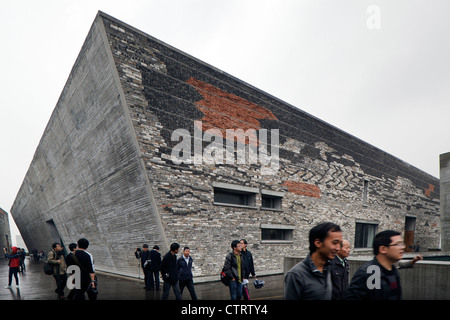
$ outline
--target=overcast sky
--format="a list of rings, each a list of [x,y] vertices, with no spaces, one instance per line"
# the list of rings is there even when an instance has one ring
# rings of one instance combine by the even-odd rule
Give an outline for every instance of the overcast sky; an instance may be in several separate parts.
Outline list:
[[[224,0],[118,1],[114,0],[100,1],[31,0],[13,1],[0,0],[0,113],[1,125],[0,148],[0,207],[9,212],[29,166],[40,139],[98,10],[102,11],[305,111],[439,178],[439,154],[450,151],[450,18],[450,1],[444,0],[338,0],[310,0],[274,1]]]

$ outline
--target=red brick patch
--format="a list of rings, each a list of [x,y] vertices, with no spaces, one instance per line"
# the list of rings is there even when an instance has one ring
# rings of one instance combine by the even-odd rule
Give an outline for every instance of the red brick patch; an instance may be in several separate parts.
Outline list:
[[[249,129],[259,130],[261,125],[258,119],[265,119],[278,120],[274,114],[269,110],[247,100],[230,93],[225,92],[207,83],[192,77],[185,82],[191,85],[203,96],[203,100],[196,102],[196,107],[205,115],[202,119],[202,130],[205,131],[209,129],[215,128],[220,130],[224,139],[226,136],[226,129],[242,129],[245,131]],[[245,144],[250,143],[246,139]],[[257,139],[252,134],[251,137]]]
[[[430,183],[428,188],[424,190],[424,194],[429,197],[431,197],[431,192],[435,192],[434,191],[435,186],[431,184]]]
[[[315,185],[311,184],[304,183],[288,180],[282,184],[282,185],[288,188],[288,192],[290,192],[304,196],[319,198],[321,198],[321,191],[319,187]]]

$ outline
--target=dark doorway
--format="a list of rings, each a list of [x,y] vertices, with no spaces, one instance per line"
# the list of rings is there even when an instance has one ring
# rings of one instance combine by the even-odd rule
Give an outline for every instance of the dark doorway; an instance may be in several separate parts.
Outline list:
[[[51,220],[46,221],[46,224],[52,239],[52,243],[56,242],[60,244],[60,245],[64,247],[64,256],[67,255],[67,252],[62,239],[52,218]]]
[[[405,248],[405,252],[412,252],[413,250],[414,241],[414,237],[416,218],[414,217],[408,217],[408,215],[405,219],[405,234],[404,238]]]

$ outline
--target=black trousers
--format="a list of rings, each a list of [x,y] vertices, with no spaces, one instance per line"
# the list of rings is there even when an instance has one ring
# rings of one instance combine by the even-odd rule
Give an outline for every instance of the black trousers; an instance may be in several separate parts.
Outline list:
[[[180,290],[181,295],[182,295],[184,288],[187,287],[189,292],[192,299],[193,300],[198,300],[198,299],[195,292],[193,280],[191,279],[189,280],[179,280],[179,284]]]
[[[149,270],[149,285],[146,287],[149,288],[151,290],[155,289],[158,290],[160,289],[160,280],[159,276],[160,272],[158,271],[153,271]]]
[[[63,297],[64,295],[64,288],[66,287],[67,279],[67,274],[62,274],[64,275],[59,274],[57,275],[53,275],[54,279],[55,278],[57,289],[56,287],[56,292],[57,292],[59,297]]]

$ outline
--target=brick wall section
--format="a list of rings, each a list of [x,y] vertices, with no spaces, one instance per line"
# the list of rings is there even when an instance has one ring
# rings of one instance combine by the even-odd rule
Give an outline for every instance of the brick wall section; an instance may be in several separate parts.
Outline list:
[[[438,247],[439,215],[439,197],[438,180],[379,150],[301,111],[236,79],[111,18],[105,17],[105,25],[122,84],[127,97],[134,125],[159,207],[164,229],[169,242],[175,241],[190,246],[196,261],[195,275],[216,275],[233,239],[247,238],[259,271],[280,269],[284,255],[307,252],[307,231],[319,221],[330,220],[341,225],[347,238],[353,241],[356,221],[378,221],[380,230],[390,228],[403,231],[406,213],[417,217],[416,239],[428,247]],[[203,120],[203,128],[260,128],[280,130],[280,170],[275,176],[262,176],[257,167],[250,165],[175,165],[171,160],[171,149],[177,143],[171,141],[172,131],[181,128],[189,130],[193,136],[194,121]],[[223,182],[262,189],[284,192],[282,211],[261,210],[261,194],[256,195],[256,209],[218,206],[213,203],[213,182]],[[291,225],[295,227],[292,244],[262,243],[260,224]],[[367,205],[361,204],[364,180],[371,181]]]

